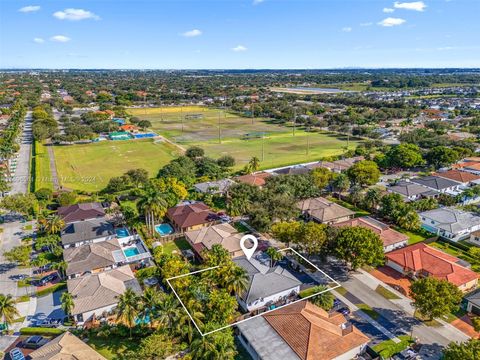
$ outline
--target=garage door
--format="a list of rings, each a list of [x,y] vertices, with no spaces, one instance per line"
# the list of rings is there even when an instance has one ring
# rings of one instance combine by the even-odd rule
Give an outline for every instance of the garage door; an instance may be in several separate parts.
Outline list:
[[[479,315],[480,317],[480,307],[472,306],[471,312],[474,314]]]

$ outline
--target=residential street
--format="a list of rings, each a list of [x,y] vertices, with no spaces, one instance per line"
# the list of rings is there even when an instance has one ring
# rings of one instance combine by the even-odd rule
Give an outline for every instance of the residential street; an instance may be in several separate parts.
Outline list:
[[[32,137],[32,112],[28,111],[26,115],[21,139],[20,148],[18,155],[16,171],[12,178],[10,194],[24,193],[28,193],[28,188],[30,173],[30,162],[32,147],[33,138]]]

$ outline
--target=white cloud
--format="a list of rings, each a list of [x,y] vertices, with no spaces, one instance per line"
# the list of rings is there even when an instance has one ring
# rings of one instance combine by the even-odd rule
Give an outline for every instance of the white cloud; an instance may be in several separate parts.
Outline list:
[[[363,27],[372,26],[373,24],[373,22],[366,22],[364,23],[360,23],[360,26]]]
[[[56,42],[60,42],[64,43],[69,41],[72,40],[68,37],[63,35],[55,35],[50,38],[50,40]]]
[[[62,11],[58,11],[53,14],[54,17],[61,20],[80,21],[80,20],[91,19],[98,20],[101,18],[100,17],[90,11],[82,9],[79,9],[69,8]]]
[[[263,0],[253,0],[253,5],[257,5],[262,3],[265,1]]]
[[[395,2],[394,4],[394,8],[399,9],[411,10],[416,11],[420,11],[420,12],[424,11],[427,6],[423,1],[417,1],[413,2]]]
[[[237,46],[231,49],[235,52],[242,52],[247,51],[247,48],[245,46],[241,45],[237,45]]]
[[[352,28],[350,27],[343,27],[342,30],[344,32],[351,32],[352,30]]]
[[[21,12],[26,13],[39,11],[41,7],[36,5],[29,5],[31,6],[26,6],[19,9],[18,11]]]
[[[196,37],[202,35],[202,31],[198,29],[192,29],[194,30],[187,31],[182,34],[182,36],[187,37]]]
[[[407,21],[405,20],[400,18],[396,18],[388,17],[378,23],[378,25],[386,27],[391,27],[401,25],[405,23]]]
[[[40,44],[45,42],[46,41],[42,38],[37,37],[33,39],[34,42]]]
[[[393,13],[395,10],[396,9],[390,8],[383,8],[383,12],[386,13]]]

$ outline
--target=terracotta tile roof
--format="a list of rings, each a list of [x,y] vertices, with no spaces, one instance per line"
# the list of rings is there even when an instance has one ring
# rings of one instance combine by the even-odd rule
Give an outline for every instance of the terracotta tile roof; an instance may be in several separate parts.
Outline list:
[[[91,203],[82,203],[66,206],[61,207],[57,209],[58,214],[66,223],[96,218],[105,216],[105,211],[100,203],[93,202]]]
[[[369,229],[378,234],[383,242],[385,247],[408,240],[408,236],[397,231],[391,228],[387,225],[377,220],[367,216],[368,217],[361,217],[348,220],[340,223],[339,223],[333,225],[338,227],[349,226],[361,226]]]
[[[302,360],[328,360],[333,359],[342,355],[353,349],[368,343],[370,339],[356,328],[353,326],[341,326],[347,322],[342,314],[337,313],[331,316],[324,310],[306,301],[302,301],[282,308],[262,316],[269,324]]]
[[[462,167],[468,171],[468,169],[475,170],[480,170],[480,162],[472,162],[468,163],[464,163],[466,164]]]
[[[29,354],[29,357],[33,360],[107,360],[103,356],[98,353],[89,346],[74,335],[67,331],[54,339],[40,348]]]
[[[480,176],[465,171],[453,170],[448,170],[450,171],[435,173],[435,175],[440,177],[463,183],[467,183],[476,180],[480,179]]]
[[[239,232],[231,225],[227,223],[211,226],[202,228],[198,230],[192,230],[185,233],[186,238],[194,245],[201,244],[204,246],[195,247],[196,250],[203,250],[203,248],[211,249],[214,244],[219,244],[230,253],[238,252],[241,250],[240,241],[244,234]]]
[[[235,180],[244,183],[257,186],[264,186],[266,182],[265,179],[273,175],[269,174],[271,173],[263,172],[259,172],[261,173],[250,174],[237,177]]]
[[[478,274],[458,264],[459,259],[427,245],[423,243],[418,243],[413,245],[398,249],[386,254],[387,259],[392,261],[407,270],[416,272],[423,271],[436,278],[446,280],[458,286],[465,284],[473,280],[478,279]]]
[[[201,202],[197,202],[192,204],[179,205],[168,209],[167,214],[168,218],[178,226],[181,228],[186,228],[198,225],[211,223],[216,220],[216,215],[208,206]]]
[[[480,164],[480,162],[478,161],[466,161],[461,163],[453,164],[452,167],[454,169],[459,169],[472,166],[473,165]]]

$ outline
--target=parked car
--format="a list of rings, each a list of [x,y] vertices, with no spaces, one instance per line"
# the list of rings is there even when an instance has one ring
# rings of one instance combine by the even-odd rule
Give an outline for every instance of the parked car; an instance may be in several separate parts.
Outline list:
[[[337,311],[340,313],[344,315],[349,315],[351,311],[350,310],[348,307],[344,307],[342,308],[341,308]]]
[[[55,328],[63,324],[61,319],[53,319],[47,318],[35,324],[36,327],[40,327]]]
[[[28,338],[24,341],[22,343],[22,347],[32,349],[37,349],[49,342],[49,340],[44,338],[41,336],[39,336],[35,335]]]
[[[58,274],[56,273],[52,273],[42,278],[36,282],[36,286],[43,286],[50,282],[51,282],[58,278]]]
[[[11,360],[25,360],[25,357],[19,348],[13,348],[9,353]]]

